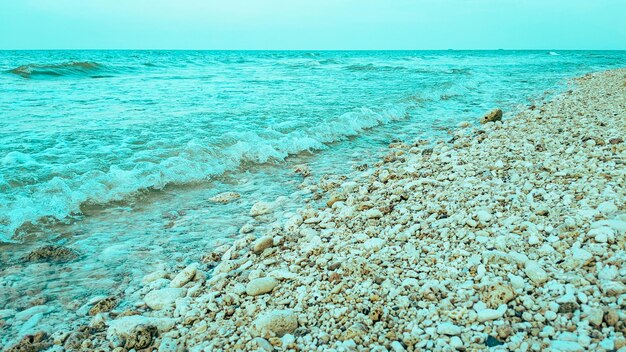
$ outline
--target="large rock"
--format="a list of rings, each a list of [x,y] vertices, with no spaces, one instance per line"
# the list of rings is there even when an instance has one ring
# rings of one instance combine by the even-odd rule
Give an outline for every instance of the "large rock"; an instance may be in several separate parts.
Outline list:
[[[154,290],[148,293],[144,298],[145,303],[151,308],[155,310],[160,310],[167,307],[174,305],[177,298],[184,297],[186,293],[186,290],[182,288],[162,288],[164,289]]]
[[[503,113],[501,109],[497,108],[492,110],[485,115],[480,119],[480,124],[485,124],[491,122],[501,121],[502,119]]]
[[[288,333],[291,333],[297,329],[298,325],[298,318],[292,310],[275,310],[262,315],[253,322],[251,331],[254,336],[269,336],[276,335],[280,337]]]

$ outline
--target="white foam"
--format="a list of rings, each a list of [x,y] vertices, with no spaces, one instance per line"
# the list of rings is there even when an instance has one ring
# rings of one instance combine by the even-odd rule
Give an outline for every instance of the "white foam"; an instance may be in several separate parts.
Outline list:
[[[16,230],[25,223],[35,223],[43,218],[50,218],[62,221],[72,214],[79,214],[83,204],[103,204],[124,199],[146,189],[160,189],[170,184],[185,184],[204,181],[210,178],[241,167],[282,161],[289,156],[303,152],[312,152],[327,148],[329,144],[357,136],[367,130],[377,126],[406,118],[405,107],[397,106],[379,112],[366,108],[358,109],[314,126],[294,129],[289,132],[279,132],[270,128],[255,132],[251,131],[226,133],[223,138],[223,142],[213,146],[206,146],[192,140],[177,155],[165,158],[158,162],[144,161],[134,162],[132,168],[124,168],[117,165],[111,166],[108,171],[90,171],[81,175],[69,174],[55,177],[45,182],[33,184],[23,188],[17,193],[2,196],[8,204],[7,211],[0,215],[0,241],[10,241]],[[37,164],[28,154],[13,152],[2,159],[2,163]],[[146,157],[145,153],[140,153],[142,158]]]

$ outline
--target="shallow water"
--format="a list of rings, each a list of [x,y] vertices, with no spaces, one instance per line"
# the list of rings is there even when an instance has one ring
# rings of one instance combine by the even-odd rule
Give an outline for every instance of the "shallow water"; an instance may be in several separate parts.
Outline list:
[[[307,201],[308,195],[297,191],[303,177],[292,173],[293,164],[308,163],[315,177],[328,173],[350,173],[354,165],[375,162],[390,141],[441,137],[461,120],[473,120],[496,105],[510,112],[519,104],[528,104],[548,90],[563,89],[566,79],[583,73],[617,67],[626,62],[626,52],[559,51],[557,56],[545,51],[468,51],[318,52],[260,51],[0,51],[0,241],[11,242],[0,246],[0,309],[20,310],[44,302],[53,310],[26,322],[8,316],[3,329],[8,332],[0,343],[35,329],[56,329],[64,322],[76,324],[85,319],[75,311],[96,295],[125,294],[130,305],[142,275],[161,266],[181,265],[197,259],[210,248],[237,237],[240,227],[249,222],[264,227],[247,215],[251,205],[258,200],[271,201],[286,195],[275,215],[279,218]],[[67,264],[29,263],[22,259],[32,248],[49,243],[66,245],[81,252],[79,260]],[[237,191],[243,197],[225,206],[208,202],[208,198],[223,191]]]

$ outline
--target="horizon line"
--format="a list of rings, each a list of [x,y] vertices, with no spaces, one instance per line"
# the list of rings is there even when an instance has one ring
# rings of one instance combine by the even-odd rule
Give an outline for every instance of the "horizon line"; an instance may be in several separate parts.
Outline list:
[[[13,49],[0,48],[0,51],[304,51],[390,51],[626,51],[626,48],[622,49],[569,49],[547,48],[539,48],[532,49],[524,48],[506,49],[502,48],[492,49],[470,49],[466,48],[460,49],[453,48],[441,49],[200,49],[186,48],[182,49],[166,48],[143,48],[139,49],[127,48],[49,48],[40,49],[28,48]]]

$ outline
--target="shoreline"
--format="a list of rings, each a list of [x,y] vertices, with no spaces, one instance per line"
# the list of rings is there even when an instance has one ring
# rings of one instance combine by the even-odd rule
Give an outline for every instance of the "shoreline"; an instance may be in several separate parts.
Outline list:
[[[393,143],[383,160],[350,180],[340,176],[325,178],[311,188],[322,189],[328,208],[305,207],[284,223],[275,223],[264,236],[245,235],[231,245],[221,246],[179,272],[160,271],[144,276],[144,302],[137,302],[136,310],[116,311],[114,298],[92,302],[90,327],[37,338],[28,343],[73,349],[138,350],[152,346],[160,351],[193,350],[361,350],[447,350],[484,349],[491,345],[511,350],[618,350],[626,345],[625,281],[626,191],[626,68],[586,75],[575,80],[575,88],[505,121],[475,126],[463,122],[450,140],[428,145]],[[258,202],[252,209],[260,216],[272,211],[270,203]]]

